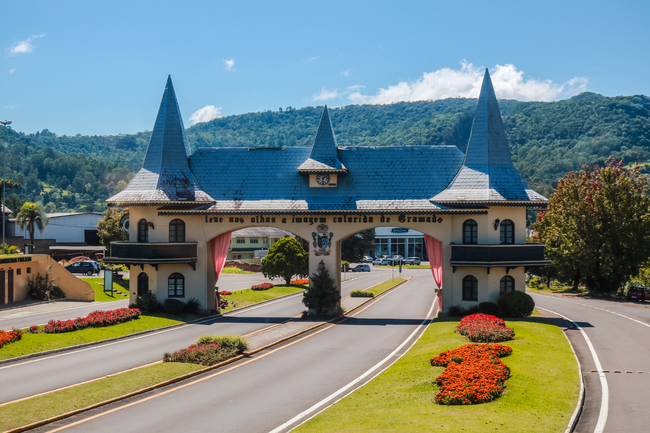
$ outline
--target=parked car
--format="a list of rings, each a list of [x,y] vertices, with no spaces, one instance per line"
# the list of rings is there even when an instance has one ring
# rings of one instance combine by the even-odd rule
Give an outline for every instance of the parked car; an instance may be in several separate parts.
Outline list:
[[[382,256],[381,258],[377,258],[374,260],[372,262],[373,265],[377,265],[388,264],[386,263],[381,263],[384,261],[390,259],[386,256]]]
[[[627,294],[627,300],[629,301],[633,300],[636,301],[645,301],[646,297],[646,292],[648,289],[647,287],[639,286],[629,287]]]
[[[372,257],[368,256],[364,256],[362,260],[361,259],[361,263],[371,263],[375,260]]]
[[[90,276],[95,273],[99,275],[100,273],[100,267],[98,263],[93,261],[79,261],[66,266],[64,268],[72,273],[79,273],[84,274]]]
[[[419,257],[410,257],[406,258],[404,263],[408,265],[420,265],[421,263],[421,258]]]
[[[352,273],[353,272],[370,272],[371,270],[370,266],[366,264],[361,264],[351,268]]]

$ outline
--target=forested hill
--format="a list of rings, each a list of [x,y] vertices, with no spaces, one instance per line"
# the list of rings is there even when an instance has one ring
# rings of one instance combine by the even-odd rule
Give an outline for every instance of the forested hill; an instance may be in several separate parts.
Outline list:
[[[610,155],[632,162],[650,163],[650,98],[642,95],[633,96],[607,97],[592,93],[584,93],[570,99],[548,103],[499,100],[514,163],[533,189],[549,197],[557,180],[569,171],[578,169],[584,164],[601,163]],[[451,98],[437,101],[404,102],[387,105],[353,105],[332,109],[330,113],[339,146],[380,146],[457,145],[463,152],[469,137],[476,99]],[[252,147],[311,146],[323,107],[307,107],[299,109],[288,107],[280,110],[229,116],[192,126],[187,131],[188,140],[193,150],[199,147]],[[86,164],[97,165],[96,171],[104,170],[99,176],[107,179],[103,184],[100,180],[97,188],[105,185],[111,192],[119,189],[141,165],[150,135],[148,131],[132,135],[102,136],[58,136],[44,129],[39,133],[27,135],[13,132],[10,141],[21,143],[33,154],[42,154],[49,146],[59,153],[86,155]],[[83,175],[80,181],[70,173],[65,175],[68,183],[67,191],[78,197],[95,198],[91,207],[101,208],[100,195],[89,197],[89,177]],[[65,183],[58,174],[37,163],[21,167],[23,177],[32,175],[49,185],[58,182],[62,187]],[[68,199],[67,209],[80,210],[78,203]],[[36,189],[30,194],[35,197],[48,191]],[[14,170],[12,180],[18,180],[19,171]],[[52,197],[42,197],[46,205]]]

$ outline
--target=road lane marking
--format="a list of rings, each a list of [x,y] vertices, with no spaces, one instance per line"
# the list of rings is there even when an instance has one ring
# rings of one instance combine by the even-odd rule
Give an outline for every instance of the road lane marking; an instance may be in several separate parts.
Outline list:
[[[589,338],[583,328],[579,326],[576,322],[564,315],[548,309],[540,307],[535,307],[543,310],[548,311],[561,317],[570,322],[580,331],[588,346],[590,351],[600,378],[601,388],[602,392],[600,410],[598,420],[593,433],[603,433],[608,415],[608,403],[609,399],[608,386],[605,374],[604,373],[597,354]]]
[[[53,433],[64,430],[123,409],[142,403],[207,380],[266,357],[276,352],[305,340],[348,320],[349,318],[354,317],[372,305],[377,301],[386,297],[400,288],[405,286],[408,281],[389,292],[385,295],[372,300],[368,304],[365,308],[356,311],[352,314],[335,323],[333,323],[321,329],[287,344],[281,346],[268,352],[237,364],[224,370],[220,370],[212,374],[178,386],[145,398],[95,415],[61,427],[48,431],[48,433]],[[432,303],[432,307],[436,304],[437,296]]]

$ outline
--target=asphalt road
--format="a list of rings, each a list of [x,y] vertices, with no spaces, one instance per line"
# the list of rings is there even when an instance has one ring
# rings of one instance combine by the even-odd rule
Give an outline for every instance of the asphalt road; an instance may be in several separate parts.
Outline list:
[[[199,336],[207,334],[245,334],[262,329],[272,324],[282,322],[299,314],[304,310],[300,294],[286,298],[251,309],[239,312],[233,312],[226,316],[209,319],[202,323],[192,324],[114,342],[7,364],[0,366],[0,403],[12,401],[144,365],[161,360],[163,352],[173,352],[194,342]],[[363,289],[387,279],[385,272],[372,272],[357,275],[352,279],[342,284],[342,295],[347,296],[351,290]]]
[[[409,348],[409,344],[394,352],[410,336],[418,337],[422,322],[428,318],[435,298],[430,275],[422,275],[415,278],[409,283],[378,299],[353,317],[287,344],[275,350],[270,350],[223,368],[172,386],[79,415],[44,427],[35,431],[51,431],[56,428],[70,426],[64,431],[123,432],[155,431],[160,432],[197,431],[241,432],[247,433],[272,431],[347,385],[381,362],[378,372]],[[292,423],[281,430],[286,431],[297,424]],[[349,390],[366,382],[362,380]]]
[[[590,299],[581,299],[533,295],[537,306],[548,309],[563,315],[574,321],[584,330],[592,344],[603,370],[609,370],[604,376],[608,393],[607,416],[603,432],[650,432],[647,419],[647,406],[650,399],[650,308],[641,304]],[[594,359],[584,338],[578,329],[571,327],[565,332],[573,344],[582,365],[586,389],[586,397],[584,409],[574,432],[580,433],[595,432],[601,412],[602,392],[601,380],[598,373],[590,370],[597,370]],[[622,373],[614,373],[615,369]]]

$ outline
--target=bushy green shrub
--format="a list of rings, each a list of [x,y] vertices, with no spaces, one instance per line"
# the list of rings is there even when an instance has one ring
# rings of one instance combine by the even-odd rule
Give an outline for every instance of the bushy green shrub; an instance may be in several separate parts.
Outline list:
[[[169,298],[164,300],[163,307],[165,313],[170,314],[181,314],[185,308],[185,304],[181,301],[176,299],[169,299]]]
[[[479,311],[479,305],[477,304],[464,308],[462,316],[466,316],[478,313]]]
[[[363,290],[353,290],[350,294],[351,297],[374,297],[374,293]]]
[[[327,269],[319,270],[313,274],[310,282],[310,286],[303,294],[303,303],[309,310],[317,315],[330,314],[334,311],[341,298],[340,293],[337,289],[334,279],[330,277]]]
[[[198,299],[197,299],[193,297],[189,299],[188,300],[184,307],[184,312],[190,314],[197,314],[198,311],[200,307],[200,303]]]
[[[499,316],[500,312],[500,308],[499,308],[498,304],[497,304],[493,302],[483,302],[479,304],[479,313],[497,316]]]
[[[531,296],[523,292],[514,290],[514,291],[508,292],[500,296],[498,300],[498,304],[501,308],[505,316],[516,317],[526,317],[531,315],[535,307],[535,303]]]
[[[205,335],[198,338],[195,344],[197,345],[201,345],[212,342],[219,343],[223,348],[227,349],[231,349],[235,350],[237,354],[241,354],[249,349],[249,344],[247,340],[243,337],[239,335]]]
[[[142,296],[137,297],[135,301],[135,307],[141,310],[143,314],[147,314],[159,312],[161,310],[162,306],[154,294],[150,290]]]
[[[539,279],[537,278],[531,278],[528,283],[531,288],[537,288],[539,285]]]
[[[449,316],[454,317],[462,317],[464,311],[463,307],[455,305],[453,305],[449,307],[448,312]]]

